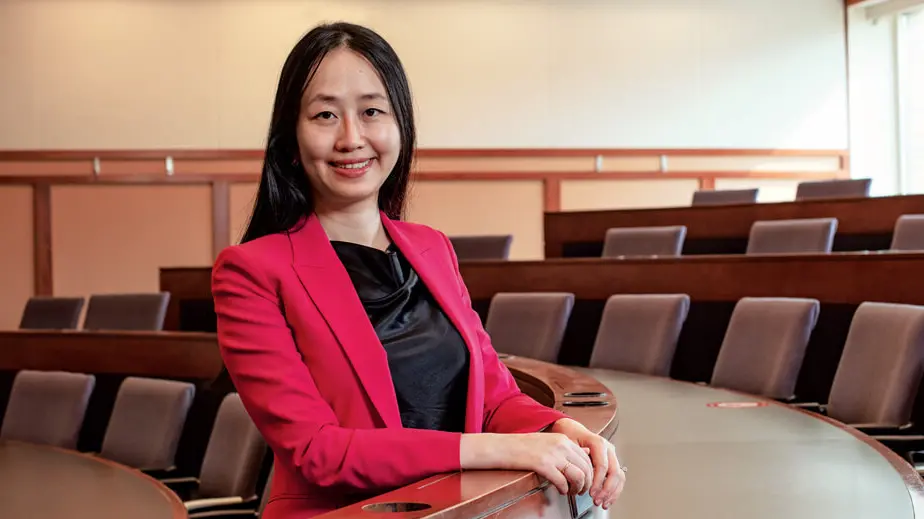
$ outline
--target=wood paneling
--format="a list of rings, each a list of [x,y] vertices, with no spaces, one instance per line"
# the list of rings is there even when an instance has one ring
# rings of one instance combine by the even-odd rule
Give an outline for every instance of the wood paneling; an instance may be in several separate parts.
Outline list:
[[[33,185],[33,222],[34,244],[33,248],[34,270],[34,295],[48,296],[53,294],[52,251],[52,239],[51,188],[49,184],[42,183]]]
[[[884,236],[887,242],[898,217],[904,214],[924,213],[924,194],[911,196],[877,197],[861,199],[846,199],[721,206],[546,213],[544,221],[545,256],[549,258],[564,257],[567,247],[585,244],[600,248],[607,229],[613,227],[625,227],[679,225],[687,225],[687,243],[712,240],[737,240],[746,242],[754,221],[822,217],[834,217],[838,219],[838,239],[856,235],[873,235]]]

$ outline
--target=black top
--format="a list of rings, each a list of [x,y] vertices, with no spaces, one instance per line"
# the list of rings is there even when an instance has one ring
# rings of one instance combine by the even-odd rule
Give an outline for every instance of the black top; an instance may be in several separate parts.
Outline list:
[[[403,427],[460,432],[464,431],[464,424],[469,366],[469,352],[461,336],[406,259],[393,244],[385,251],[348,242],[331,241],[335,250],[348,273],[377,335],[386,351],[402,421]]]

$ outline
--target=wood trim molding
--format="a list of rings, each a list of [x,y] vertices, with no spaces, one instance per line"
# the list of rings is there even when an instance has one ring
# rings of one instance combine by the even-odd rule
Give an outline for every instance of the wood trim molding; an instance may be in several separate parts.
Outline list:
[[[224,180],[216,180],[211,183],[212,213],[212,229],[213,257],[217,258],[218,254],[225,248],[231,244],[230,236],[231,228],[230,220],[231,216],[230,199],[230,185],[228,181]]]
[[[420,148],[415,151],[417,157],[448,158],[485,157],[573,157],[601,155],[605,156],[628,157],[650,156],[654,155],[711,157],[722,156],[771,156],[814,157],[843,156],[850,153],[844,149],[769,149],[749,148],[745,149],[723,148]],[[25,161],[91,161],[95,159],[128,161],[137,160],[164,160],[169,157],[175,160],[262,160],[265,151],[261,149],[148,149],[88,150],[0,150],[0,162]]]
[[[33,185],[33,230],[34,294],[40,296],[49,296],[53,294],[52,245],[51,198],[51,186],[46,183],[38,183]]]

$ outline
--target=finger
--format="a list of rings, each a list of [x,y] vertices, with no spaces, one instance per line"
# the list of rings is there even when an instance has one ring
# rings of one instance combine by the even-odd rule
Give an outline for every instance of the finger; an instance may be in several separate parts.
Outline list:
[[[585,484],[585,479],[586,477],[585,472],[573,463],[569,463],[562,469],[562,473],[566,478],[569,484],[568,493],[573,495],[580,493]]]
[[[595,496],[602,488],[609,469],[609,442],[598,436],[597,440],[591,446],[591,450],[590,455],[594,471],[592,478],[591,495]]]
[[[625,482],[625,475],[620,467],[618,459],[615,453],[615,449],[609,449],[609,461],[611,469],[608,472],[606,481],[601,494],[601,503],[606,510],[611,505],[619,496],[622,492]]]
[[[569,483],[567,478],[560,469],[554,466],[550,466],[541,470],[540,475],[544,477],[553,485],[554,485],[561,495],[567,495],[568,491]]]
[[[585,448],[580,447],[576,444],[572,442],[571,449],[573,449],[569,458],[575,466],[583,472],[584,476],[582,487],[578,489],[578,494],[582,494],[589,491],[593,482],[593,466],[589,454],[585,452]]]

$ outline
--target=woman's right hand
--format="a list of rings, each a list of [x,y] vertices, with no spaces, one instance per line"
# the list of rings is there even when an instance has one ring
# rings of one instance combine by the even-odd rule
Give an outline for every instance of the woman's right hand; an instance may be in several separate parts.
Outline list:
[[[472,470],[487,470],[491,469],[532,471],[549,480],[562,495],[571,494],[583,494],[589,490],[593,482],[593,468],[588,452],[564,435],[555,433],[503,434],[480,433],[482,434],[463,434],[461,443],[460,458],[462,468]]]

